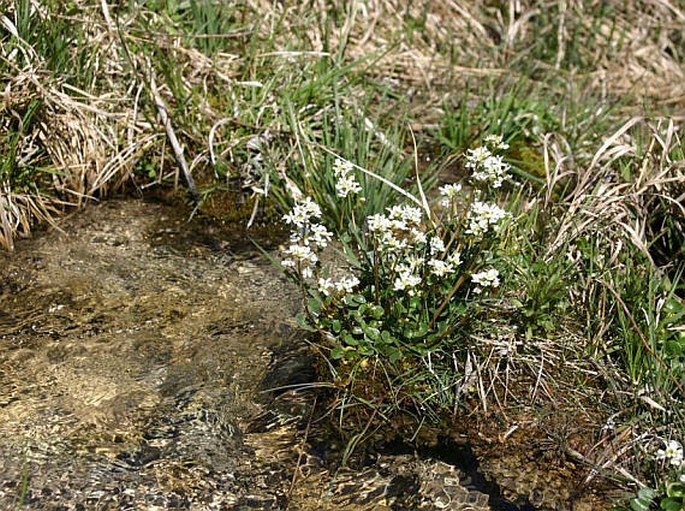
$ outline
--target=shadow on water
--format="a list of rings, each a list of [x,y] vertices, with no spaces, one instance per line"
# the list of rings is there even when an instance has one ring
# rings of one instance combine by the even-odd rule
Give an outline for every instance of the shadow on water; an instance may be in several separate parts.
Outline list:
[[[486,509],[493,511],[541,511],[527,497],[517,496],[515,501],[508,500],[500,486],[483,472],[477,457],[468,443],[458,443],[447,437],[439,437],[435,445],[418,447],[401,440],[382,441],[376,448],[363,449],[354,456],[353,466],[342,470],[339,465],[345,445],[340,440],[328,421],[314,419],[308,440],[308,456],[338,475],[340,488],[349,485],[347,490],[336,490],[330,500],[339,505],[344,501],[343,494],[347,491],[362,494],[365,482],[375,480],[375,486],[366,489],[380,501],[381,494],[393,511],[413,511],[417,509],[433,509],[415,499],[425,488],[431,472],[440,472],[459,477],[458,483],[471,495],[461,495],[465,500],[463,509]],[[294,419],[301,437],[303,429],[308,429],[307,420],[310,416],[315,395],[324,403],[327,391],[316,388],[317,373],[314,368],[318,361],[304,344],[283,347],[274,353],[273,363],[262,383],[262,402],[266,404],[267,414],[251,424],[252,432],[265,432],[272,428],[279,418],[288,417]],[[437,482],[451,484],[449,478],[436,478]],[[462,509],[461,507],[438,507],[434,509]],[[479,495],[486,498],[486,505],[479,499]],[[469,500],[482,503],[467,505]],[[357,509],[367,509],[361,502]]]
[[[486,477],[481,470],[479,461],[468,444],[459,444],[448,438],[439,438],[437,445],[430,447],[422,447],[417,450],[413,447],[405,443],[396,441],[384,446],[384,452],[395,455],[400,454],[416,454],[420,457],[435,459],[451,465],[464,474],[464,478],[460,481],[465,487],[488,495],[490,510],[495,511],[541,511],[538,507],[534,506],[527,498],[519,497],[516,502],[511,502],[504,497],[501,487],[494,481]]]

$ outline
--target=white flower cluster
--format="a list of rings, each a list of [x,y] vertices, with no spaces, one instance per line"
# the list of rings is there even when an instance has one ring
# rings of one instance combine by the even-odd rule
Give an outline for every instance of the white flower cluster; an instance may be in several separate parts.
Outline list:
[[[506,149],[510,146],[502,141],[502,137],[497,135],[490,135],[485,138],[486,146],[482,146],[472,150],[467,150],[465,167],[472,170],[472,179],[482,182],[490,184],[492,188],[496,189],[501,187],[504,180],[510,177],[508,172],[512,166],[505,162],[502,156],[494,154],[491,150]]]
[[[496,135],[492,134],[487,136],[483,139],[486,145],[495,150],[505,150],[509,148],[509,144],[505,143],[501,135]]]
[[[429,246],[430,246],[430,252],[433,256],[437,254],[445,252],[446,248],[442,239],[437,236],[431,238]]]
[[[392,268],[393,278],[393,290],[403,291],[412,297],[416,295],[418,286],[423,282],[423,276],[427,273],[440,277],[456,272],[456,268],[461,262],[460,255],[457,251],[446,255],[447,248],[441,237],[436,234],[427,234],[421,230],[423,211],[419,208],[405,205],[388,208],[387,214],[376,214],[366,218],[369,231],[376,241],[382,261]],[[427,262],[422,254],[431,255]]]
[[[345,198],[351,193],[356,194],[362,192],[362,188],[351,171],[353,171],[353,166],[351,162],[341,159],[337,159],[334,164],[334,173],[337,181],[335,186],[338,197]]]
[[[312,251],[310,247],[305,245],[292,244],[286,249],[285,253],[291,257],[282,261],[282,265],[288,267],[299,267],[303,266],[308,267],[313,266],[318,260],[317,255]],[[310,274],[306,276],[312,276]]]
[[[485,146],[481,146],[474,149],[468,149],[466,155],[466,161],[465,167],[472,170],[477,168],[484,163],[486,159],[492,156],[492,152]]]
[[[666,444],[666,448],[657,450],[656,455],[656,459],[666,461],[671,465],[675,467],[685,467],[683,448],[679,442],[675,440],[671,440]]]
[[[427,264],[430,268],[431,273],[438,277],[443,277],[449,274],[454,273],[455,269],[453,263],[449,261],[445,261],[437,259],[430,259]],[[459,258],[459,254],[457,252],[457,259]]]
[[[369,231],[377,240],[381,249],[384,252],[397,253],[409,249],[412,243],[425,243],[425,234],[419,230],[422,219],[422,211],[420,208],[404,205],[406,206],[394,206],[388,209],[388,215],[377,214],[367,217],[367,224]]]
[[[418,226],[422,220],[423,212],[420,208],[404,205],[399,205],[388,208],[388,216],[391,221],[400,222],[404,222]]]
[[[419,229],[420,217],[420,209],[417,220],[416,214],[410,206],[389,208],[389,215],[376,214],[366,218],[370,233],[376,239],[381,257],[390,267],[394,267],[396,277],[393,284],[394,289],[398,291],[408,291],[411,296],[415,294],[414,288],[422,282],[418,270],[424,262],[422,257],[408,257],[415,245],[416,246],[425,244],[425,234]],[[406,259],[404,263],[394,264],[401,259]]]
[[[340,293],[352,293],[355,287],[359,285],[360,281],[356,277],[352,276],[353,277],[343,277],[339,280],[335,282],[328,278],[320,278],[318,281],[318,289],[324,296],[330,296],[333,291]]]
[[[415,270],[409,265],[400,265],[398,268],[398,273],[393,283],[393,289],[397,291],[407,291],[410,296],[414,296],[416,293],[415,289],[422,281],[421,275],[415,273]]]
[[[498,287],[500,283],[499,278],[499,272],[495,269],[490,269],[478,273],[472,274],[471,277],[472,281],[476,286],[474,289],[474,293],[479,294],[482,292],[482,288],[489,287],[495,288]]]
[[[313,278],[318,260],[317,253],[326,248],[333,235],[323,224],[316,222],[322,215],[320,207],[311,198],[307,197],[302,201],[296,204],[290,213],[286,214],[283,218],[286,223],[292,225],[290,237],[290,245],[284,252],[288,257],[281,261],[282,267],[294,269],[302,279]],[[335,283],[329,278],[318,278],[318,290],[326,296],[330,296],[332,292],[341,293],[351,293],[359,283],[358,278],[353,277],[343,277]]]
[[[465,233],[477,236],[482,236],[491,230],[497,232],[499,229],[501,221],[509,216],[507,212],[495,204],[489,204],[476,200],[471,205],[467,217],[468,225]]]
[[[283,218],[286,223],[292,225],[290,239],[291,245],[284,251],[288,257],[280,263],[285,267],[294,269],[300,273],[303,278],[309,278],[313,276],[313,270],[318,260],[316,252],[324,249],[332,238],[332,233],[323,225],[313,220],[320,218],[322,213],[320,207],[311,198],[307,197],[303,201],[296,204],[290,213],[286,214]]]
[[[302,238],[303,243],[307,245],[311,243],[315,244],[318,249],[323,250],[332,238],[332,234],[323,224],[310,224],[308,235]],[[291,239],[294,241],[299,241],[299,236],[291,235]]]
[[[462,190],[461,184],[446,184],[439,188],[440,195],[443,197],[440,203],[442,207],[447,207],[454,203],[455,200]]]
[[[291,224],[298,228],[302,229],[309,223],[311,218],[321,218],[321,210],[318,204],[316,204],[310,197],[306,197],[303,201],[295,205],[290,213],[285,215],[283,219],[287,224]]]

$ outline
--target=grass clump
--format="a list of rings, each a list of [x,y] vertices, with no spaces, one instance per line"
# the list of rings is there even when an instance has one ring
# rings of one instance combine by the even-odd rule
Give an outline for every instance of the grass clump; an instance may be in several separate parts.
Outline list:
[[[328,185],[323,197],[337,196],[344,229],[338,237],[347,262],[342,268],[320,263],[319,255],[334,237],[317,202],[302,196],[285,219],[293,229],[283,268],[300,286],[306,299],[303,325],[319,334],[318,345],[339,391],[333,405],[340,415],[339,425],[352,436],[351,447],[407,412],[421,421],[440,422],[469,410],[473,413],[487,412],[493,402],[507,414],[530,414],[529,405],[540,414],[535,420],[554,428],[558,418],[543,411],[551,405],[590,422],[582,451],[560,445],[563,452],[609,476],[613,473],[630,481],[649,481],[668,504],[678,498],[682,461],[677,455],[685,424],[682,409],[684,372],[681,285],[682,261],[676,258],[659,267],[652,257],[657,240],[682,236],[681,216],[657,225],[650,220],[672,210],[674,193],[683,183],[678,160],[680,140],[656,127],[630,122],[605,142],[590,160],[567,169],[547,157],[543,188],[510,172],[511,165],[496,153],[496,147],[509,148],[500,136],[488,136],[485,146],[467,150],[462,159],[469,182],[443,185],[439,204],[429,200],[419,183],[417,195],[402,193],[393,183],[378,181],[392,191],[396,203],[368,216],[357,215],[367,195],[358,179],[370,171],[341,158],[325,173],[337,183]],[[662,447],[671,445],[673,464],[663,463]],[[648,148],[640,146],[646,130],[653,130]],[[673,145],[661,145],[659,157],[653,142],[667,140]]]
[[[309,197],[300,198],[284,220],[292,226],[291,241],[281,265],[301,288],[307,300],[303,324],[321,336],[320,348],[341,392],[338,398],[341,417],[351,418],[365,431],[376,414],[386,421],[401,413],[428,414],[435,420],[459,407],[459,397],[471,383],[456,371],[455,364],[463,364],[470,343],[467,335],[487,298],[500,284],[496,262],[511,216],[492,201],[492,191],[497,190],[508,177],[509,166],[497,152],[508,147],[499,136],[488,137],[488,144],[469,152],[467,165],[473,170],[473,182],[480,187],[466,193],[460,184],[448,184],[440,188],[441,202],[434,209],[430,206],[420,182],[418,196],[407,193],[396,185],[347,160],[337,159],[328,173],[334,177],[337,198],[346,205],[340,209],[341,223],[348,235],[343,247],[348,263],[347,269],[320,263],[318,254],[327,247],[333,235],[322,222],[322,208]],[[359,181],[364,175],[392,190],[393,205],[378,209],[377,213],[364,215],[362,204],[375,199]]]
[[[589,161],[583,165],[567,167],[563,161],[548,162],[546,189],[540,190],[529,227],[534,235],[526,242],[508,280],[520,288],[514,302],[528,338],[564,336],[572,339],[570,360],[591,360],[611,391],[601,399],[605,404],[611,400],[598,446],[610,439],[623,438],[624,448],[611,447],[618,450],[613,463],[606,465],[633,482],[649,481],[658,488],[664,499],[668,488],[681,477],[682,463],[666,464],[657,452],[670,442],[681,445],[685,426],[683,411],[685,373],[681,364],[683,343],[682,259],[676,250],[660,258],[665,264],[655,264],[655,256],[662,250],[658,240],[682,237],[683,211],[673,210],[683,179],[680,158],[681,143],[669,125],[654,125],[637,119],[627,123],[605,141]],[[558,198],[552,192],[562,178],[567,179]],[[654,220],[663,216],[667,210],[672,217],[668,225]],[[577,386],[573,392],[586,393],[590,387]],[[591,458],[600,466],[600,457]]]

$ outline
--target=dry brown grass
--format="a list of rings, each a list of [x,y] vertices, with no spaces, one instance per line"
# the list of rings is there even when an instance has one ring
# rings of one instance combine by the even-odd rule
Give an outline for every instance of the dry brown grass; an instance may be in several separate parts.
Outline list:
[[[5,12],[1,20],[4,29],[3,38],[13,42],[14,51],[0,54],[5,74],[5,85],[0,112],[8,129],[12,119],[21,119],[31,104],[40,104],[28,126],[17,126],[23,137],[17,150],[18,168],[30,165],[44,169],[45,175],[37,174],[40,181],[35,187],[26,182],[21,190],[14,189],[5,181],[1,194],[3,205],[3,227],[0,244],[11,250],[13,235],[27,235],[35,221],[50,221],[65,207],[81,207],[90,201],[119,190],[130,178],[130,170],[156,137],[153,129],[140,118],[134,80],[117,72],[122,67],[117,50],[118,36],[96,17],[83,19],[83,29],[94,48],[106,48],[96,53],[97,65],[102,72],[97,81],[85,90],[73,86],[47,68],[44,60],[18,34],[14,13],[10,10]],[[38,7],[34,16],[44,16],[43,23],[51,23],[50,16]],[[2,130],[0,140],[6,140],[12,131]]]
[[[554,190],[561,186],[563,181],[570,181],[572,188],[565,193],[564,216],[555,241],[550,247],[550,254],[587,232],[605,231],[615,253],[621,251],[621,244],[627,241],[639,248],[651,260],[649,246],[659,233],[659,226],[654,224],[655,217],[670,215],[682,222],[685,217],[685,166],[681,160],[673,161],[673,151],[678,151],[682,144],[676,126],[672,121],[652,123],[642,118],[636,117],[626,122],[619,130],[607,138],[597,150],[588,165],[576,166],[564,154],[557,141],[548,138],[545,146],[547,182],[546,204],[551,204]],[[620,174],[622,158],[641,162],[639,166],[625,170],[631,172],[628,176]],[[648,137],[648,143],[638,142],[636,136],[640,131]]]
[[[321,25],[332,18],[339,30],[333,33],[331,53],[338,52],[344,45],[346,58],[355,60],[375,54],[379,56],[370,69],[371,73],[383,80],[446,93],[456,91],[473,78],[509,75],[515,80],[530,78],[525,71],[534,65],[543,70],[568,72],[573,79],[590,78],[594,87],[614,96],[629,94],[643,95],[667,105],[680,104],[685,98],[683,51],[685,9],[667,0],[651,0],[607,3],[613,11],[602,18],[596,16],[605,2],[573,0],[537,1],[463,1],[453,0],[402,2],[379,0],[344,2],[327,2],[316,0],[286,7],[271,2],[252,0],[250,5],[268,20],[282,16],[290,33],[303,30],[301,23],[304,14],[314,12]],[[326,48],[320,32],[308,31],[309,51],[324,52]],[[541,60],[538,46],[542,43],[555,46],[550,60]],[[286,34],[277,40],[284,51],[292,41]],[[550,76],[543,74],[540,78],[544,81]]]
[[[248,41],[253,37],[272,38],[273,44],[256,56],[280,65],[297,55],[313,59],[344,52],[346,62],[368,59],[367,75],[409,97],[421,97],[413,112],[418,122],[430,123],[441,114],[439,102],[483,80],[506,77],[513,82],[539,82],[551,88],[550,77],[564,76],[572,92],[575,83],[585,80],[586,86],[605,95],[607,102],[633,94],[632,113],[642,115],[643,101],[672,110],[685,103],[682,42],[685,38],[685,10],[669,0],[609,2],[612,12],[599,19],[595,14],[604,2],[561,0],[551,2],[423,0],[408,3],[385,0],[282,3],[260,0],[249,0],[241,13],[246,30],[226,35],[226,39]],[[222,94],[240,94],[240,83],[251,78],[236,74],[246,56],[237,52],[219,52],[210,58],[191,46],[194,39],[164,32],[170,20],[133,3],[128,11],[83,1],[75,8],[85,39],[80,43],[95,49],[97,80],[76,88],[52,73],[30,45],[19,40],[12,5],[3,12],[0,36],[20,49],[0,52],[5,76],[1,111],[5,121],[17,117],[33,99],[41,102],[39,118],[24,135],[20,156],[51,170],[51,183],[43,183],[40,192],[2,188],[5,218],[0,244],[11,249],[13,234],[27,234],[33,221],[50,218],[66,204],[78,206],[118,190],[135,178],[130,172],[141,158],[151,156],[160,163],[159,182],[166,171],[164,164],[172,153],[163,149],[166,138],[163,127],[154,118],[147,89],[153,66],[146,62],[145,52],[128,51],[129,46],[156,48],[177,65],[180,84],[160,84],[160,92],[172,109],[179,105],[173,87],[180,87],[187,96],[204,92],[194,133],[184,125],[183,137],[206,147],[205,133],[224,115],[213,107],[210,98]],[[57,15],[34,1],[35,15],[47,24]],[[138,24],[142,16],[161,31],[154,33]],[[326,26],[332,27],[328,41],[321,28]],[[207,157],[207,150],[199,149],[195,156]],[[22,66],[16,65],[18,52],[23,55]],[[42,204],[37,208],[20,204]]]

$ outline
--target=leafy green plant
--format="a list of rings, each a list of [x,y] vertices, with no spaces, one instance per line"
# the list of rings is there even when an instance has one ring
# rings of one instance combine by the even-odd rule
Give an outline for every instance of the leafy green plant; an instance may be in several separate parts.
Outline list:
[[[636,494],[629,502],[630,509],[634,511],[649,511],[652,507],[658,494],[657,490],[647,487],[640,489]],[[628,508],[618,508],[618,511],[628,511]]]
[[[656,489],[648,487],[641,488],[629,502],[629,508],[621,507],[617,508],[617,511],[648,511],[652,510],[671,511],[681,511],[685,510],[685,478],[684,480],[672,481],[667,482]]]
[[[425,195],[414,196],[388,181],[384,181],[404,203],[389,207],[383,212],[359,218],[356,206],[343,210],[345,226],[362,234],[346,241],[347,268],[320,265],[318,253],[326,248],[333,235],[322,222],[322,208],[309,197],[299,200],[284,219],[292,228],[290,245],[281,264],[288,275],[297,282],[306,298],[306,310],[301,319],[304,326],[320,334],[324,351],[339,381],[359,379],[362,387],[348,391],[365,403],[383,402],[387,388],[394,397],[384,404],[391,408],[404,399],[419,401],[424,408],[454,407],[454,402],[445,403],[445,373],[453,373],[454,351],[465,346],[463,332],[474,317],[479,304],[500,285],[499,271],[493,267],[495,252],[511,216],[494,203],[485,202],[485,198],[501,187],[510,167],[496,152],[508,146],[497,136],[486,137],[487,145],[469,151],[466,158],[476,190],[466,193],[459,184],[444,185],[440,190],[442,198],[439,207],[431,209]],[[371,172],[340,158],[329,172],[335,179],[336,197],[340,200],[365,201],[358,178]],[[366,380],[358,376],[368,370],[378,371],[385,376]]]

